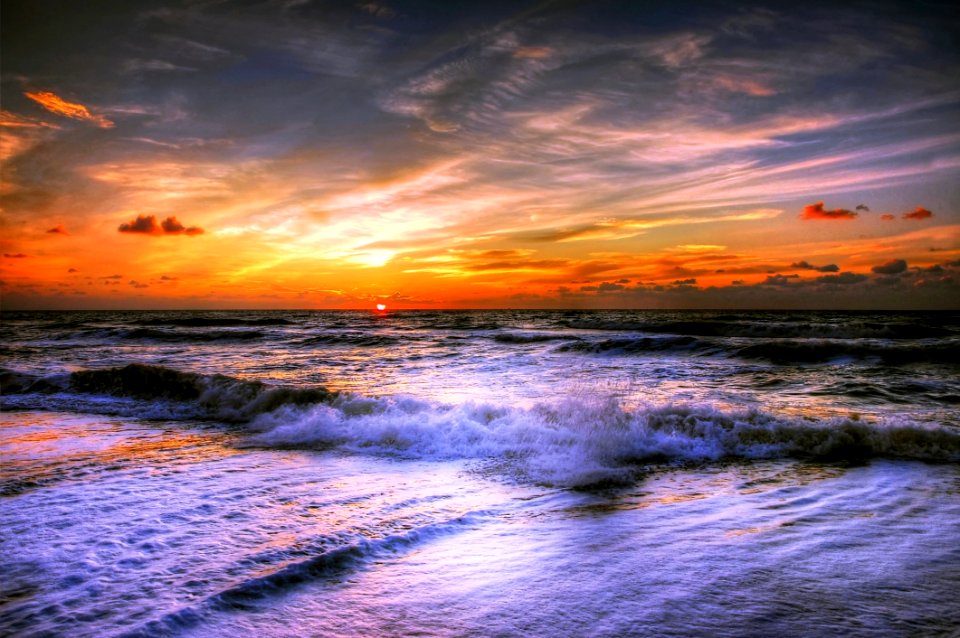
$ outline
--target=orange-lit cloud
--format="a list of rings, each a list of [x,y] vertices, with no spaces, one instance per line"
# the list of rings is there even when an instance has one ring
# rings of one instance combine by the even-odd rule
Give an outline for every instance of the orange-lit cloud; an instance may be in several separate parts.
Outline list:
[[[181,234],[194,235],[204,233],[203,229],[195,226],[186,227],[174,217],[168,217],[161,222],[162,231],[167,234]]]
[[[879,218],[883,221],[891,221],[895,220],[895,215],[891,214],[882,214]]]
[[[0,112],[0,127],[4,128],[19,129],[30,129],[43,128],[54,129],[59,128],[55,125],[38,119],[16,114],[9,111],[4,110]]]
[[[59,224],[49,229],[45,232],[48,234],[58,234],[65,235],[69,234],[69,233],[63,224]]]
[[[92,123],[101,128],[113,128],[115,124],[104,116],[92,114],[86,106],[64,100],[52,92],[25,92],[24,95],[52,113],[73,119],[83,120]]]
[[[933,213],[930,211],[918,205],[914,211],[907,212],[902,215],[902,219],[919,220],[927,219],[933,217]]]
[[[805,206],[800,216],[803,220],[822,220],[853,219],[858,217],[858,212],[840,208],[829,210],[825,209],[823,200],[816,203]]]
[[[513,53],[513,57],[519,59],[545,59],[550,57],[553,53],[553,49],[549,47],[520,47]]]
[[[194,226],[186,227],[173,216],[168,217],[158,224],[155,215],[138,215],[135,220],[121,224],[118,228],[118,232],[125,233],[154,235],[175,234],[195,235],[204,233],[204,229]]]

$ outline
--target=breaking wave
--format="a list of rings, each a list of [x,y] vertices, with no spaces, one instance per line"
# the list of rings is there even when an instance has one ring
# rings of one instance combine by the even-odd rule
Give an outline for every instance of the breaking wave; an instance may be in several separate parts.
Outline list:
[[[503,462],[502,469],[536,482],[567,487],[630,479],[646,464],[680,461],[705,462],[731,458],[753,459],[781,457],[844,460],[897,457],[929,461],[960,461],[960,433],[893,420],[872,424],[847,418],[810,421],[802,418],[777,416],[756,410],[721,410],[709,405],[665,405],[626,410],[615,399],[571,399],[526,409],[474,403],[447,406],[405,397],[378,399],[341,394],[329,404],[298,408],[285,407],[254,419],[248,426],[255,434],[248,439],[248,445],[275,447],[335,448],[353,452],[389,454],[422,459],[496,459]]]
[[[960,431],[924,425],[893,417],[872,423],[846,417],[816,420],[772,414],[757,409],[725,410],[709,404],[652,405],[628,410],[614,398],[579,396],[525,408],[474,402],[450,405],[404,396],[378,398],[331,392],[323,388],[290,388],[218,375],[203,375],[154,366],[134,364],[119,368],[81,371],[39,379],[7,372],[3,377],[5,407],[25,409],[118,410],[137,416],[212,418],[243,424],[248,435],[242,445],[260,447],[328,449],[429,460],[464,459],[479,461],[522,480],[567,487],[630,479],[652,463],[707,462],[730,458],[754,459],[783,457],[846,460],[895,457],[937,462],[960,462]]]

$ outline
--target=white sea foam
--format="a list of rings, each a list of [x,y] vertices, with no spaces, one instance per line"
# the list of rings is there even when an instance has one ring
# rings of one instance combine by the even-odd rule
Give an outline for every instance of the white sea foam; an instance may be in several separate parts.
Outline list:
[[[727,458],[811,457],[845,459],[890,456],[939,461],[960,460],[960,433],[893,420],[873,424],[839,418],[817,421],[772,415],[756,410],[723,411],[708,405],[665,405],[626,410],[614,398],[569,398],[558,403],[521,408],[469,402],[457,405],[438,404],[410,397],[372,398],[344,394],[331,403],[307,407],[285,406],[257,417],[249,426],[256,433],[248,440],[252,445],[274,447],[336,448],[350,452],[384,454],[423,459],[493,459],[503,462],[501,467],[540,483],[571,486],[624,479],[651,462],[676,461],[708,461]]]

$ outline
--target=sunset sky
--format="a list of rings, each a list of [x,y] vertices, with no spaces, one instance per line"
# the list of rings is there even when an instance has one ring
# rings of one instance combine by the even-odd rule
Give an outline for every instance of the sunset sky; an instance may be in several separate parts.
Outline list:
[[[4,1],[2,7],[2,190],[0,304],[5,308],[367,308],[382,300],[394,308],[807,308],[960,307],[960,18],[950,2],[862,3],[839,8],[824,3],[536,2],[273,1],[98,2]]]

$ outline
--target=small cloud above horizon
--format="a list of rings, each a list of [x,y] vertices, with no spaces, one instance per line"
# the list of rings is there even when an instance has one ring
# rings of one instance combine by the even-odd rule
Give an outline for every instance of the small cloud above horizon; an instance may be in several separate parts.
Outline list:
[[[883,274],[890,275],[904,273],[907,269],[907,262],[902,259],[894,259],[883,264],[872,267],[872,272],[879,274]]]
[[[822,266],[815,266],[804,260],[802,261],[792,263],[790,267],[793,268],[808,270],[813,270],[819,272],[839,272],[839,267],[835,264],[829,264]]]
[[[902,215],[902,219],[917,220],[921,220],[930,218],[934,216],[931,211],[919,205],[914,211],[907,212]]]
[[[138,215],[134,220],[121,224],[118,228],[118,232],[132,234],[159,235],[171,234],[176,235],[196,235],[204,233],[203,229],[199,227],[193,226],[188,227],[179,222],[176,217],[172,216],[165,218],[162,222],[158,223],[155,215]]]
[[[830,210],[825,209],[823,200],[819,202],[805,206],[800,216],[803,220],[844,220],[857,218],[860,214],[850,210],[839,208]]]

